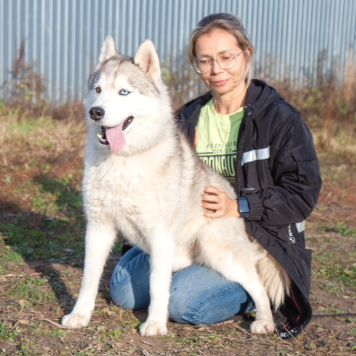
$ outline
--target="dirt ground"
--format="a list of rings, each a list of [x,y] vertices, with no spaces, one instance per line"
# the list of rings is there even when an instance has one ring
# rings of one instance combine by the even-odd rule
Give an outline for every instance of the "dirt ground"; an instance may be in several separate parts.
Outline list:
[[[307,246],[313,250],[312,288],[310,296],[315,316],[329,313],[332,317],[314,318],[306,330],[297,338],[290,340],[282,340],[275,334],[264,336],[253,335],[249,331],[250,321],[246,321],[240,316],[236,316],[222,323],[209,326],[191,326],[168,322],[168,336],[145,338],[138,334],[137,329],[147,316],[147,311],[128,312],[111,303],[108,290],[109,280],[113,269],[120,257],[121,241],[118,241],[106,265],[96,303],[95,311],[89,326],[78,330],[66,330],[60,326],[61,317],[71,311],[79,291],[83,267],[85,222],[82,209],[80,191],[84,139],[77,140],[84,128],[73,125],[69,129],[42,123],[40,128],[36,126],[34,131],[46,130],[48,137],[55,137],[57,131],[68,130],[72,136],[64,140],[38,142],[38,137],[28,137],[30,130],[26,127],[26,138],[18,130],[15,142],[23,144],[20,148],[1,152],[0,168],[0,355],[242,355],[347,355],[356,354],[356,316],[339,316],[343,313],[356,313],[356,150],[318,148],[323,177],[323,188],[317,207],[306,223]],[[5,138],[14,141],[14,137]]]

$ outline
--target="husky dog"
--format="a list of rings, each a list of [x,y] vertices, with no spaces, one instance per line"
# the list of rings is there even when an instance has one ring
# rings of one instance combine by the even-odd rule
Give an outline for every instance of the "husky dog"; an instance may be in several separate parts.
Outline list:
[[[207,186],[212,185],[225,191],[231,198],[236,199],[235,191],[227,180],[204,164],[193,150],[184,134],[180,132],[172,112],[168,91],[162,80],[159,59],[153,43],[147,40],[142,43],[133,59],[118,54],[112,37],[108,36],[102,48],[97,68],[89,80],[89,92],[86,98],[88,133],[83,184],[84,205],[87,219],[85,265],[83,279],[79,297],[71,314],[64,316],[62,325],[69,328],[80,328],[88,325],[94,308],[99,282],[107,257],[119,230],[133,244],[137,245],[150,255],[151,264],[150,287],[151,302],[147,321],[140,326],[140,335],[149,336],[167,333],[169,293],[172,273],[195,263],[202,264],[220,273],[228,280],[239,283],[253,298],[256,308],[256,319],[251,325],[251,332],[262,334],[274,331],[274,325],[270,301],[277,307],[282,304],[289,287],[288,276],[278,263],[256,242],[247,235],[243,218],[221,218],[209,219],[203,216],[202,195]]]

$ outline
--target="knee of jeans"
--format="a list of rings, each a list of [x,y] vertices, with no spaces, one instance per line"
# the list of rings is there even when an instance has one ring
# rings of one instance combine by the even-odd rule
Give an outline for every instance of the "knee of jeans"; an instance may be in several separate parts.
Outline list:
[[[119,286],[120,286],[129,275],[129,274],[125,267],[122,266],[118,264],[115,268],[111,277],[110,284],[110,290],[112,287]]]
[[[130,291],[124,288],[120,288],[120,286],[116,286],[114,287],[110,287],[110,293],[113,303],[124,309],[129,310],[133,310],[134,308],[135,301],[133,297],[132,296],[132,291],[130,294]]]
[[[169,314],[172,319],[178,323],[193,324],[193,325],[204,324],[205,312],[201,311],[193,306],[187,304],[179,303],[179,301],[171,300],[169,306]]]
[[[120,269],[115,271],[111,278],[110,287],[110,294],[113,302],[124,309],[129,310],[134,310],[134,299],[132,293],[132,288],[130,288],[131,284],[128,280],[129,275],[124,267]]]

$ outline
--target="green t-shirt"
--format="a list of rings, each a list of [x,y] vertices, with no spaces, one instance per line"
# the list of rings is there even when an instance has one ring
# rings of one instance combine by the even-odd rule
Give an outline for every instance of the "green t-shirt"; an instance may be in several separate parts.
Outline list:
[[[221,115],[216,112],[213,105],[213,100],[211,100],[202,108],[196,129],[196,135],[195,150],[203,162],[212,168],[218,173],[224,176],[233,186],[235,182],[235,167],[237,147],[237,142],[238,134],[244,113],[244,107],[240,108],[237,112],[226,115]]]

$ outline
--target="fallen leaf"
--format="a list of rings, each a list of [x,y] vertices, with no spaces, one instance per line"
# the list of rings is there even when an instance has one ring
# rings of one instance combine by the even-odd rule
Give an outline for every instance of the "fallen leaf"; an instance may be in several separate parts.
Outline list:
[[[20,304],[22,311],[25,306],[25,301],[22,299],[18,301],[19,304],[19,306]]]
[[[23,319],[22,320],[18,320],[18,324],[25,325],[29,324],[29,320]]]

